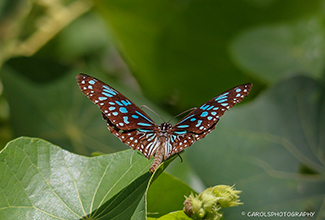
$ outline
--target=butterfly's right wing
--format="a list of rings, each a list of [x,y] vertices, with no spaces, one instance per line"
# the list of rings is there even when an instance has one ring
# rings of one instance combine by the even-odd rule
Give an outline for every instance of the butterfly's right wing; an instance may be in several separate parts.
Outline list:
[[[189,131],[196,134],[200,134],[205,132],[218,122],[220,117],[228,110],[238,103],[242,101],[244,97],[248,95],[252,87],[251,83],[240,85],[228,90],[213,98],[199,107],[192,111],[176,124],[172,127],[176,131],[180,131],[184,130]]]
[[[176,124],[173,127],[171,131],[171,137],[175,137],[171,140],[173,146],[168,154],[170,156],[181,151],[185,148],[190,146],[196,141],[202,139],[214,129],[219,119],[227,110],[231,108],[236,104],[242,101],[244,97],[248,95],[252,87],[251,83],[239,85],[215,97],[194,110],[187,115],[181,120]]]

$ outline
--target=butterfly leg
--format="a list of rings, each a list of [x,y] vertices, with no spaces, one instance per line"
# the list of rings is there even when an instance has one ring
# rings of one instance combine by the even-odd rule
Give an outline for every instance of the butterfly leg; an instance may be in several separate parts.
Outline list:
[[[198,141],[195,136],[195,134],[192,134],[192,138],[196,141]]]
[[[183,160],[180,154],[178,152],[177,154],[181,161],[182,164]]]

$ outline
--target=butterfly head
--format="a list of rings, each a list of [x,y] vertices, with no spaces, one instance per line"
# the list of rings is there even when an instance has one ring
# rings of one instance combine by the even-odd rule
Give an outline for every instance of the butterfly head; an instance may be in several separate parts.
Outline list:
[[[162,123],[162,124],[158,126],[158,131],[159,129],[160,136],[164,136],[166,137],[168,136],[168,132],[171,128],[172,130],[172,125],[170,123],[166,122]]]

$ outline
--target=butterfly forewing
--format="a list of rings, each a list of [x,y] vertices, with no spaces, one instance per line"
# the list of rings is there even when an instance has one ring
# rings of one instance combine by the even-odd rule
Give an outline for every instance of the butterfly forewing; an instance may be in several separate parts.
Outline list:
[[[143,129],[151,130],[155,128],[156,124],[151,120],[147,114],[123,95],[111,87],[97,79],[84,74],[79,74],[77,77],[79,87],[84,94],[94,103],[100,108],[102,112],[111,123],[117,128],[122,130]]]
[[[171,137],[176,137],[174,143],[172,143],[173,146],[168,156],[175,154],[190,146],[195,142],[203,138],[212,131],[215,127],[220,118],[224,113],[224,112],[232,107],[237,103],[241,102],[245,96],[247,96],[253,84],[244,84],[233,88],[215,97],[199,107],[187,115],[175,125],[173,127],[171,133],[172,133]]]
[[[245,96],[247,96],[253,84],[244,84],[233,88],[215,97],[199,107],[187,115],[175,125],[174,124],[173,130],[180,131],[184,130],[196,134],[200,134],[205,132],[217,123],[219,119],[224,113],[224,112],[232,107],[237,103],[241,102]]]

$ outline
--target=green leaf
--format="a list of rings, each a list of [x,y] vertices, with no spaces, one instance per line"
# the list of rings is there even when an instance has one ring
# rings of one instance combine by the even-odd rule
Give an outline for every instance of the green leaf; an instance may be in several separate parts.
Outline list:
[[[196,192],[188,186],[186,184],[167,173],[163,173],[151,186],[148,192],[148,217],[159,217],[166,214],[172,212],[170,211],[182,210],[184,205],[183,204],[185,200],[184,196],[188,196],[192,192]]]
[[[274,82],[278,81],[285,76],[292,75],[296,75],[296,73],[300,73],[317,78],[321,77],[323,73],[325,50],[325,33],[323,25],[323,18],[317,17],[314,17],[293,22],[275,25],[266,25],[247,30],[235,38],[230,48],[235,62],[246,71],[250,72],[263,80],[267,82]]]
[[[245,205],[239,207],[235,207],[230,210],[225,210],[224,219],[246,219],[247,216],[242,216],[240,212],[257,211],[314,211],[320,218],[324,213],[323,206],[325,190],[324,186],[325,164],[323,155],[325,143],[325,89],[324,85],[310,78],[302,76],[289,79],[280,83],[264,93],[251,103],[232,109],[223,116],[214,132],[186,152],[193,168],[207,186],[217,183],[230,185],[234,184],[242,191],[241,198]],[[310,169],[301,169],[306,166]]]
[[[145,219],[146,213],[146,192],[151,178],[155,179],[162,172],[162,168],[152,176],[148,171],[152,162],[135,151],[130,150],[103,156],[99,156],[90,158],[73,154],[40,139],[23,137],[12,141],[0,152],[0,216],[4,219],[79,219],[86,216],[90,219]],[[164,167],[172,160],[168,160]]]
[[[95,5],[98,10],[114,35],[115,42],[138,80],[146,95],[150,97],[158,103],[172,104],[177,103],[177,112],[197,105],[211,98],[211,94],[217,94],[238,84],[257,81],[252,75],[239,70],[229,53],[229,46],[234,38],[242,31],[262,23],[276,23],[283,20],[294,20],[319,11],[323,1],[308,1],[304,0],[294,1],[287,0],[277,1],[267,4],[256,3],[261,1],[245,1],[241,0],[227,1],[185,1],[151,1],[113,0],[107,1],[95,0]]]
[[[158,220],[192,220],[192,218],[190,218],[181,210],[182,211],[178,211],[167,214],[157,219]]]

